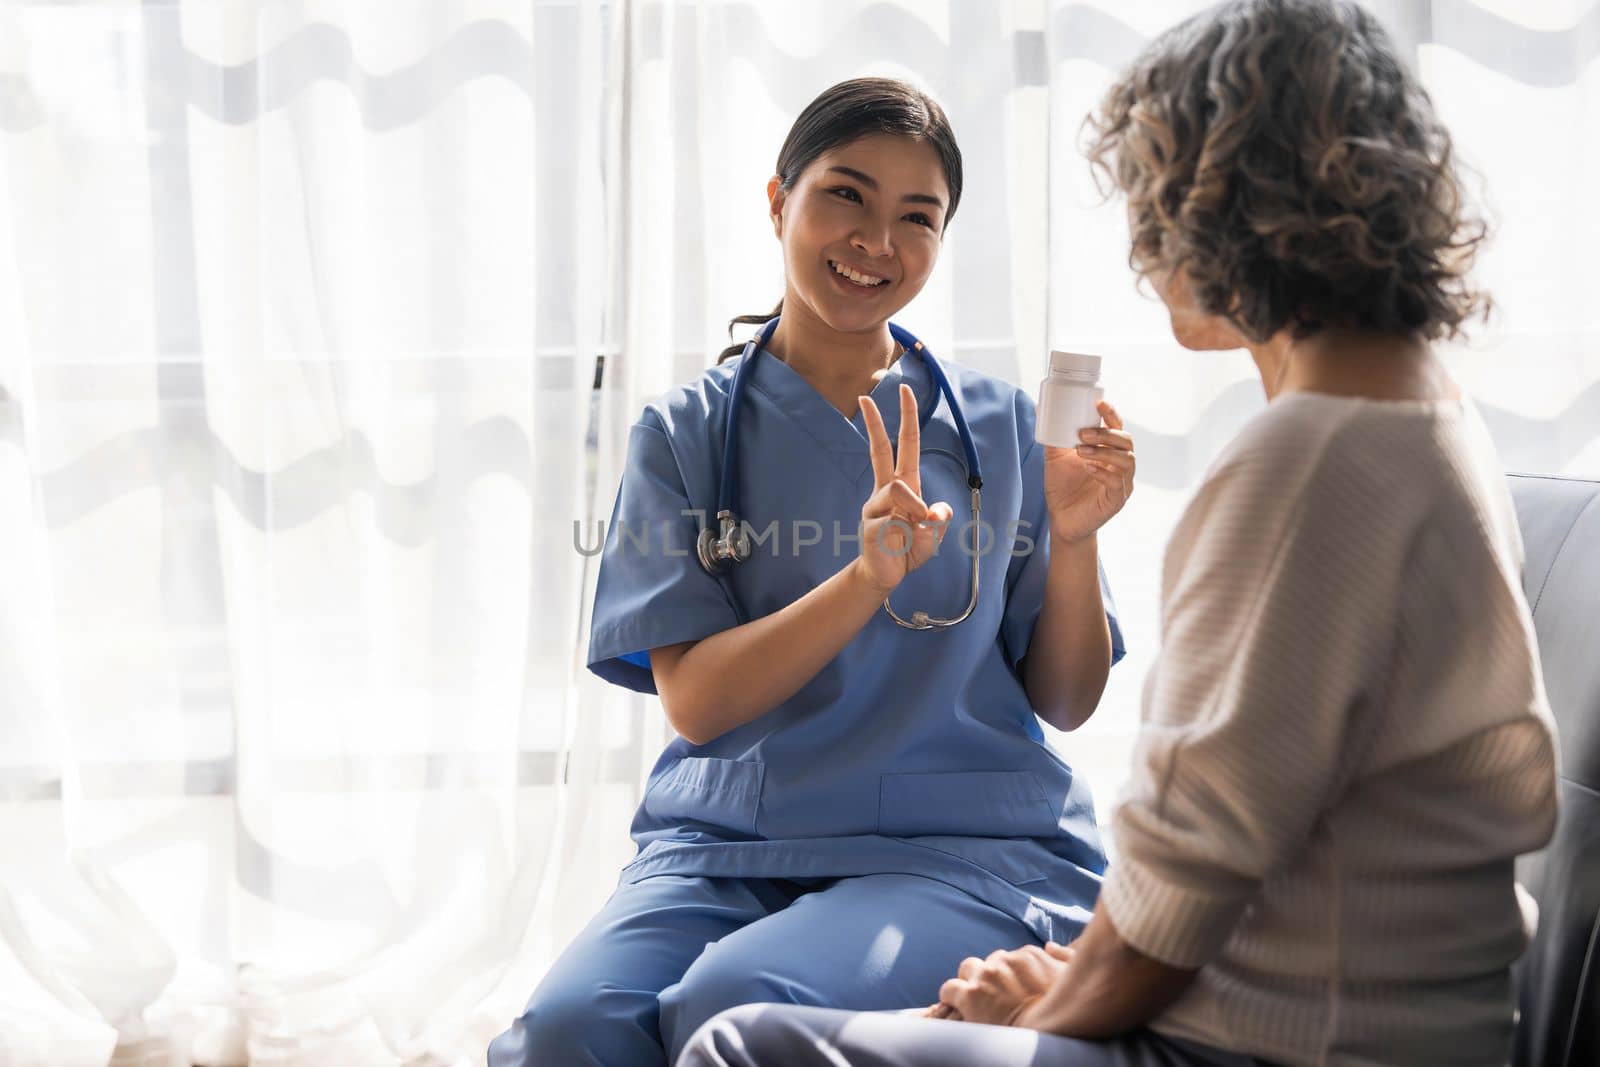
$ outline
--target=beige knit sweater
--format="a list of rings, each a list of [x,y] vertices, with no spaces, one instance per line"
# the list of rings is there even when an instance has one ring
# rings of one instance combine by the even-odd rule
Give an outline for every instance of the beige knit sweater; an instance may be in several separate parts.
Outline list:
[[[1221,455],[1172,535],[1163,571],[1161,652],[1147,679],[1133,777],[1113,821],[1117,853],[1101,898],[1121,936],[1148,956],[1201,973],[1154,1029],[1289,1064],[1504,1064],[1514,1015],[1508,969],[1528,940],[1513,884],[1513,858],[1548,841],[1556,811],[1556,754],[1529,611],[1520,588],[1522,546],[1510,498],[1486,431],[1471,404],[1372,400],[1289,392],[1267,407]]]

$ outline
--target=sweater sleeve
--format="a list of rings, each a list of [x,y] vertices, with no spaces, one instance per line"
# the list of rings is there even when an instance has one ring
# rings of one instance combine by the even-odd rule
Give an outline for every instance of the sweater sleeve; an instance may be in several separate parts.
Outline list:
[[[1288,425],[1237,443],[1245,450],[1217,468],[1178,525],[1168,557],[1163,599],[1162,646],[1146,684],[1141,730],[1129,785],[1113,823],[1117,854],[1102,890],[1102,902],[1123,939],[1142,953],[1173,966],[1196,969],[1218,954],[1260,884],[1293,861],[1343,782],[1355,721],[1393,635],[1396,597],[1407,537],[1399,509],[1372,507],[1376,470],[1338,427]]]

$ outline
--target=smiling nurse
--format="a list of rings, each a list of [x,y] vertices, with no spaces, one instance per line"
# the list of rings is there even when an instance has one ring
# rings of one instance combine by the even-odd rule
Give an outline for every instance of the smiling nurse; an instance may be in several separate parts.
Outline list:
[[[490,1046],[490,1064],[666,1064],[703,1020],[728,1007],[757,1000],[870,1009],[928,1005],[962,958],[1021,944],[1072,940],[1092,911],[1105,863],[1086,785],[1045,743],[1038,719],[1070,731],[1090,716],[1123,645],[1097,556],[1096,533],[1126,502],[1135,475],[1132,442],[1109,404],[1077,450],[1035,445],[1033,401],[1011,384],[935,358],[889,321],[926,283],[961,195],[961,157],[942,109],[924,93],[896,81],[864,78],[830,87],[796,119],[768,187],[771,222],[784,251],[785,297],[759,333],[693,382],[648,405],[631,430],[627,463],[603,552],[588,664],[605,680],[655,693],[679,736],[659,759],[631,829],[639,850],[609,901],[554,965],[517,1021]],[[718,507],[729,455],[747,537],[740,562],[703,567],[695,553],[702,516]],[[981,483],[983,525],[956,520],[951,501],[969,501],[969,480]],[[901,616],[963,621],[913,629],[882,610],[886,602]]]

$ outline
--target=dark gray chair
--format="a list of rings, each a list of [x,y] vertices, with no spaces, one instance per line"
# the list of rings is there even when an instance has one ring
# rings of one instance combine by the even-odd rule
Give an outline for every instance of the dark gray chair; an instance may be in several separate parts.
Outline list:
[[[1526,549],[1524,584],[1534,620],[1549,699],[1560,734],[1561,769],[1559,822],[1548,848],[1521,861],[1518,877],[1540,902],[1539,933],[1516,969],[1520,1016],[1513,1053],[1515,1067],[1595,1067],[1600,1064],[1600,481],[1512,474],[1510,484]]]

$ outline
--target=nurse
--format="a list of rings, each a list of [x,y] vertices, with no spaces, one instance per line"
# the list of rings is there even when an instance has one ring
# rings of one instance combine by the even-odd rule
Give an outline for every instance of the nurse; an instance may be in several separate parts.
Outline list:
[[[1133,443],[1110,404],[1076,450],[1034,444],[1032,399],[1008,383],[941,360],[982,464],[982,525],[971,523],[965,455],[953,413],[923,353],[901,351],[887,323],[926,283],[962,191],[961,157],[944,113],[928,95],[895,80],[859,79],[828,88],[794,122],[768,186],[771,221],[785,258],[786,294],[774,314],[735,322],[777,321],[762,351],[734,346],[701,377],[647,406],[630,433],[627,464],[604,544],[588,663],[605,680],[657,694],[679,737],[661,754],[631,828],[638,850],[609,901],[554,965],[514,1024],[490,1046],[489,1064],[642,1066],[669,1062],[701,1023],[726,1007],[762,1000],[869,1010],[930,1004],[963,958],[1021,945],[1071,941],[1091,914],[1105,863],[1087,784],[1045,743],[1039,719],[1071,731],[1091,715],[1123,644],[1097,555],[1096,536],[1133,490]],[[720,576],[703,568],[694,548],[700,529],[715,522],[731,384],[742,361],[751,360],[737,425],[738,486],[753,551]],[[945,628],[910,630],[883,610],[953,619],[967,609],[975,560],[981,593],[966,620]]]

